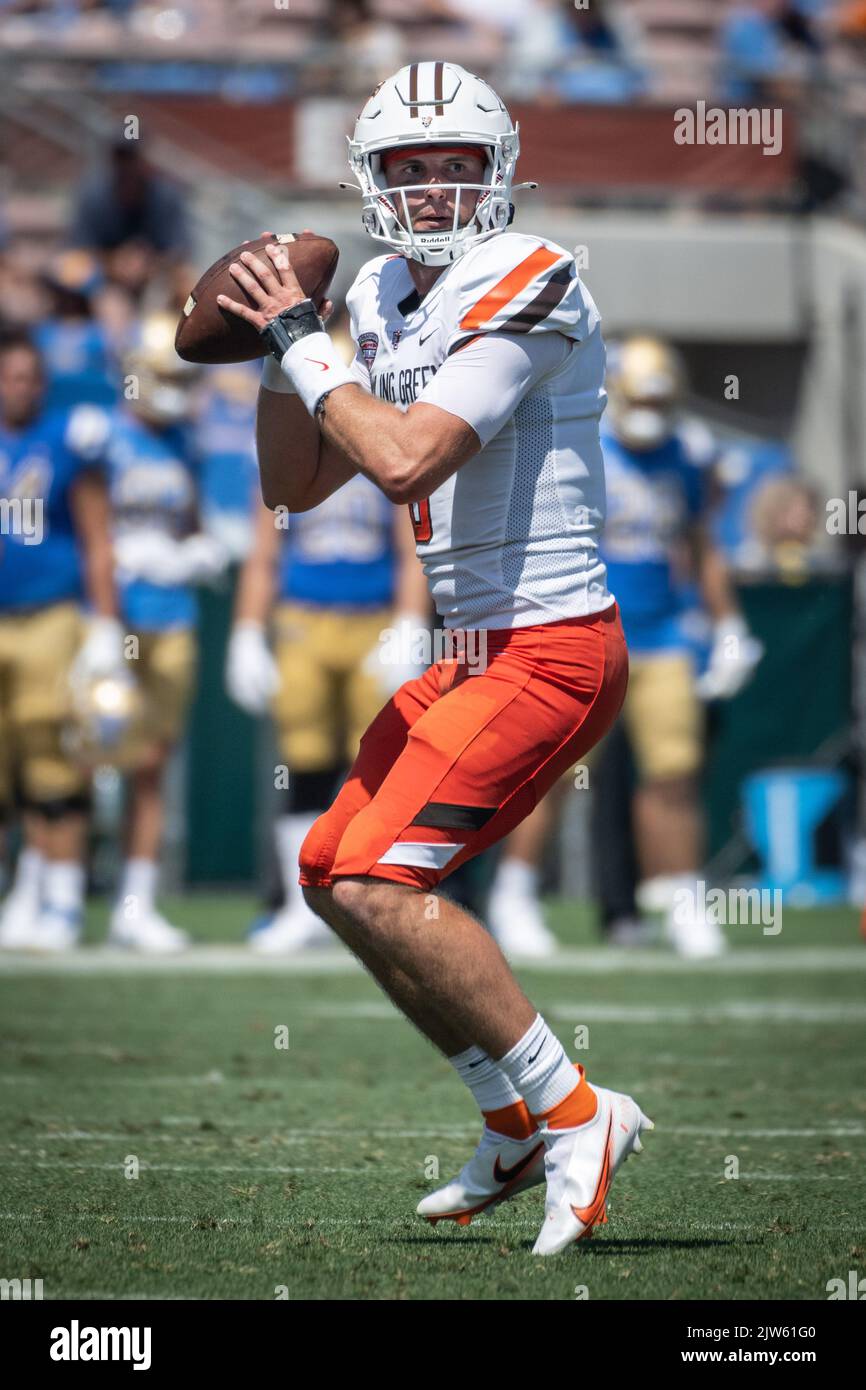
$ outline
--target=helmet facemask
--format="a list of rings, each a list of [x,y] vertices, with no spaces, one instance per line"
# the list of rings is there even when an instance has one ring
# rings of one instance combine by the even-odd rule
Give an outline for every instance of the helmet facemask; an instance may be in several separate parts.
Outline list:
[[[350,141],[350,165],[362,190],[362,221],[367,234],[409,258],[430,266],[444,266],[453,262],[477,244],[505,230],[512,219],[511,189],[518,148],[517,132],[482,143],[455,136],[420,142],[417,136],[389,144],[381,150],[365,151]],[[454,207],[451,227],[417,232],[413,227],[407,195],[424,192],[432,186],[430,181],[414,184],[390,185],[383,163],[383,155],[402,148],[417,149],[419,145],[432,151],[455,145],[484,152],[486,160],[483,182],[436,182],[436,188],[453,195]],[[472,210],[464,225],[460,225],[461,214],[471,205]]]

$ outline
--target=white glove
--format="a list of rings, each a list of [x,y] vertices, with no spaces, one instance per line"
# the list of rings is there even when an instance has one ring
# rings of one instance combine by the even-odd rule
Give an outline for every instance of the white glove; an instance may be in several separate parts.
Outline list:
[[[159,531],[135,531],[119,537],[113,542],[116,562],[124,577],[130,579],[142,579],[164,587],[208,582],[218,578],[226,567],[228,557],[220,543],[204,533],[197,533],[178,541]]]
[[[180,544],[183,557],[188,567],[186,583],[205,584],[213,583],[222,576],[229,562],[229,556],[224,546],[213,536],[203,532],[198,532],[185,538]]]
[[[714,626],[713,643],[707,669],[696,683],[697,694],[702,700],[728,699],[737,694],[751,677],[764,652],[764,645],[750,634],[745,622],[740,615],[731,614],[719,620]]]
[[[429,626],[414,614],[401,613],[396,615],[391,625],[383,630],[376,644],[362,661],[362,670],[377,681],[384,696],[389,698],[406,682],[417,678],[428,668],[431,642]]]
[[[85,637],[71,666],[70,679],[73,687],[82,687],[102,678],[115,677],[126,671],[124,652],[124,633],[122,625],[117,619],[101,616],[93,616],[88,619]]]
[[[266,711],[280,684],[279,670],[267,644],[263,628],[257,623],[246,621],[237,623],[232,630],[228,645],[225,674],[226,686],[231,699],[249,714],[258,715]]]

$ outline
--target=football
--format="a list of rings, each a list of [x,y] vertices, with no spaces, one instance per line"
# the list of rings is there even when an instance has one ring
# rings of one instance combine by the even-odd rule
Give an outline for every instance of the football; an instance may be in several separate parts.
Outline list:
[[[229,271],[229,266],[244,250],[256,254],[262,261],[271,264],[264,248],[271,243],[284,245],[288,252],[290,263],[304,292],[318,307],[326,294],[336,269],[339,253],[335,243],[328,239],[309,232],[271,234],[252,240],[227,252],[202,275],[186,301],[176,331],[175,348],[179,356],[186,361],[199,364],[221,364],[242,362],[265,356],[268,351],[256,329],[236,315],[217,305],[217,295],[224,294],[240,302],[253,303]]]

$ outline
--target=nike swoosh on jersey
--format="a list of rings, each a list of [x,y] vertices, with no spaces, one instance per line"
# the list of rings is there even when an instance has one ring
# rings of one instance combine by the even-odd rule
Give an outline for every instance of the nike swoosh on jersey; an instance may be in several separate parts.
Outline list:
[[[506,1169],[502,1167],[498,1155],[495,1161],[493,1172],[494,1180],[503,1184],[512,1180],[525,1170],[543,1147],[543,1140],[533,1148],[528,1154],[523,1156],[517,1163]]]

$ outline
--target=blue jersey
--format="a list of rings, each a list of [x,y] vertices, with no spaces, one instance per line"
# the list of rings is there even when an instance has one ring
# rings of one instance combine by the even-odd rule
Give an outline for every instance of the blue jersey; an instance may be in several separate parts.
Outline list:
[[[286,543],[280,555],[279,598],[326,607],[365,609],[388,606],[392,602],[395,578],[394,509],[384,494],[360,473],[318,506],[300,514],[290,514]]]
[[[248,544],[251,538],[253,518],[259,496],[255,431],[256,391],[251,392],[249,400],[235,398],[219,388],[218,380],[205,394],[195,427],[195,449],[200,461],[199,493],[201,514],[206,529],[217,535],[221,534],[220,522],[226,518],[237,523]],[[247,364],[240,364],[232,370],[238,373],[247,370]],[[259,373],[257,364],[253,364],[257,381]]]
[[[79,412],[47,410],[21,430],[0,426],[0,612],[23,611],[83,597],[83,581],[81,559],[70,503],[70,492],[76,479],[93,462],[75,446],[75,420]]]
[[[685,643],[679,620],[684,604],[684,590],[675,565],[678,546],[690,523],[695,521],[704,509],[706,470],[681,430],[656,449],[642,451],[628,448],[603,426],[601,435],[607,495],[607,517],[600,550],[608,570],[608,584],[619,605],[626,637],[633,652],[684,647]]]
[[[83,402],[108,407],[114,404],[118,395],[119,369],[114,361],[106,332],[102,325],[94,321],[54,319],[45,321],[36,327],[33,336],[43,356],[48,380],[48,405],[57,408],[70,407]]]
[[[108,417],[104,454],[109,481],[116,534],[120,537],[134,532],[159,533],[176,542],[192,532],[196,525],[196,477],[188,431],[181,425],[162,430],[151,427],[123,407]],[[140,578],[126,579],[121,570],[118,575],[119,601],[123,617],[133,630],[157,631],[193,625],[197,616],[193,589],[186,585],[159,585]]]

